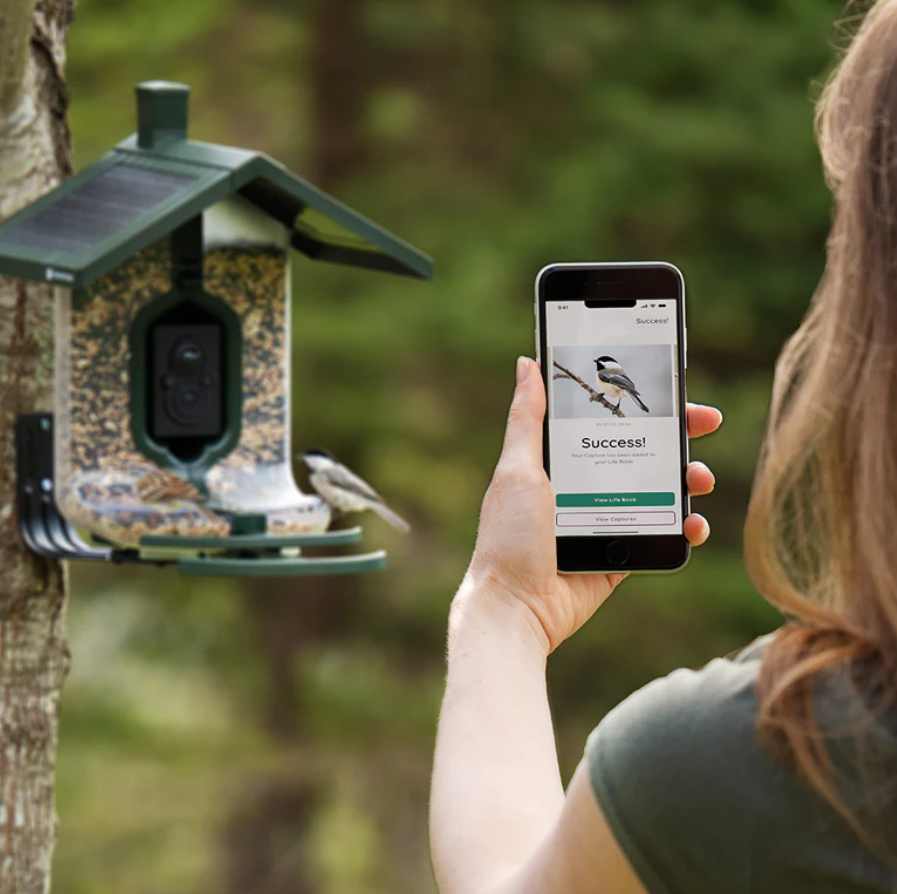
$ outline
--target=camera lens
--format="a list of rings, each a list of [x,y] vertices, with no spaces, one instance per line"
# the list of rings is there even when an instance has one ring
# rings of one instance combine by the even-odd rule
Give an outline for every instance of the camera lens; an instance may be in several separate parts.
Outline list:
[[[174,421],[183,424],[189,424],[197,420],[205,412],[208,401],[208,397],[205,391],[197,386],[189,385],[173,389],[166,394],[166,405],[169,414]]]
[[[149,329],[150,369],[152,378],[149,435],[154,441],[169,449],[177,458],[197,457],[207,445],[220,439],[226,431],[225,370],[224,326],[221,322],[206,318],[200,309],[194,307],[182,315],[195,317],[196,321],[170,322],[166,317]]]
[[[200,346],[192,340],[186,340],[178,343],[172,351],[170,358],[170,367],[176,373],[183,376],[194,376],[200,374],[205,365],[205,356]]]

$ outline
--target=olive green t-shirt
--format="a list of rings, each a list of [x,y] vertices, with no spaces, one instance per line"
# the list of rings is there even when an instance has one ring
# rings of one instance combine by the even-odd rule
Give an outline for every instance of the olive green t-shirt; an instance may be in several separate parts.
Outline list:
[[[593,790],[616,839],[648,892],[655,894],[841,894],[897,891],[896,870],[863,845],[840,815],[758,741],[755,684],[766,637],[754,642],[734,659],[715,659],[698,671],[680,669],[643,687],[610,712],[588,738],[586,754]],[[821,681],[814,703],[818,721],[828,735],[843,797],[894,851],[897,812],[894,801],[897,778],[897,729],[870,706],[844,672]]]

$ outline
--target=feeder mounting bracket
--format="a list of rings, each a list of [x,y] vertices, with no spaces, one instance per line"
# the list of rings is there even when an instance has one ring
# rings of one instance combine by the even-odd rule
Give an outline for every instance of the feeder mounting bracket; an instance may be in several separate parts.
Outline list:
[[[16,422],[17,521],[21,538],[31,551],[46,558],[100,561],[127,561],[131,552],[91,546],[84,541],[70,523],[61,515],[56,502],[53,451],[53,415],[49,413],[31,413],[18,416]]]

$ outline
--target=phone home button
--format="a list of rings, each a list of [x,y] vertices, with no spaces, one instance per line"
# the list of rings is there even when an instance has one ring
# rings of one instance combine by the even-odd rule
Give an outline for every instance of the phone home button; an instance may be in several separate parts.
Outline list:
[[[630,551],[628,545],[621,541],[613,541],[606,547],[605,556],[608,562],[612,565],[625,565],[630,556]]]

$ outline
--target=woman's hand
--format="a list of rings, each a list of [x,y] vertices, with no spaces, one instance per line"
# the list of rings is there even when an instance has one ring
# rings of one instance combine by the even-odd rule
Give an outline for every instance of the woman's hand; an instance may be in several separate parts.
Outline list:
[[[532,359],[520,357],[517,368],[517,387],[510,410],[502,454],[484,499],[475,551],[466,578],[455,602],[492,601],[495,607],[520,609],[548,653],[580,628],[625,577],[625,573],[560,575],[557,570],[554,518],[556,496],[542,465],[542,426],[546,408],[546,397],[539,367]],[[723,415],[715,408],[691,404],[687,408],[688,435],[695,438],[717,430]],[[689,463],[686,480],[692,497],[712,492],[715,477],[704,463]],[[694,513],[684,521],[684,533],[693,547],[702,544],[709,535],[709,525],[703,517]]]

